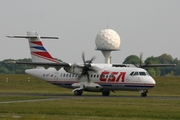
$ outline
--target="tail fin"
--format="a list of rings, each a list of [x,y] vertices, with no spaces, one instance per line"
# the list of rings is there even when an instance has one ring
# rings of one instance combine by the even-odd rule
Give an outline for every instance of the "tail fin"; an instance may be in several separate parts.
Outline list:
[[[52,63],[59,63],[59,61],[55,60],[49,53],[45,48],[43,45],[42,40],[41,42],[41,38],[48,39],[59,39],[56,37],[41,37],[36,33],[38,32],[32,31],[28,31],[27,34],[27,36],[8,36],[6,37],[17,38],[27,38],[29,42],[29,46],[32,60],[32,62],[37,62]]]

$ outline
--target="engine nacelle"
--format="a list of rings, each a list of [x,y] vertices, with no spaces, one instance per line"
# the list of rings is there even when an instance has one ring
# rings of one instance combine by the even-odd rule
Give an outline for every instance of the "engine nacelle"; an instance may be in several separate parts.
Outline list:
[[[76,74],[80,75],[82,72],[82,68],[72,66],[70,67],[64,67],[64,70],[69,73]]]

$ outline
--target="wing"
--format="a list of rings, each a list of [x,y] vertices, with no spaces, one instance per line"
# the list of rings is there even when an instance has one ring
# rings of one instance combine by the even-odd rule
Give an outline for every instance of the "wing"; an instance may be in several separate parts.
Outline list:
[[[139,67],[143,68],[150,67],[175,67],[177,65],[175,64],[143,64]]]
[[[175,64],[140,64],[142,65],[138,65],[136,66],[142,68],[151,67],[174,67],[177,65]],[[132,67],[135,65],[131,64],[112,64],[113,67]]]
[[[78,71],[78,74],[80,70],[81,72],[84,68],[84,65],[83,64],[77,65],[79,64],[72,64],[64,62],[56,63],[50,63],[36,62],[20,62],[12,61],[8,63],[10,63],[21,64],[38,66],[42,66],[47,69],[47,68],[52,67],[56,68],[56,70],[58,70],[62,67],[66,68],[66,70],[65,68],[66,72],[71,72],[69,73],[77,74],[75,70],[74,72],[75,67],[76,69],[80,69]],[[91,65],[89,68],[89,71],[93,72],[97,72],[103,69],[95,65]]]

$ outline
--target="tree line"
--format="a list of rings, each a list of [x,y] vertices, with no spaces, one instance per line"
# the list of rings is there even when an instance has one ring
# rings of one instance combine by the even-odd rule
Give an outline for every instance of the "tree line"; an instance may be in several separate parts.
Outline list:
[[[152,56],[147,58],[147,59],[143,61],[136,55],[131,55],[126,58],[125,59],[123,63],[124,64],[134,64],[139,65],[141,60],[142,65],[143,64],[175,64],[178,66],[174,67],[159,67],[145,68],[149,73],[150,75],[155,76],[180,76],[180,60],[178,60],[178,58],[173,59],[171,55],[165,54],[163,54],[157,57]],[[25,58],[23,59],[14,60],[12,59],[6,59],[2,61],[0,61],[0,74],[25,74],[25,70],[28,69],[35,67],[33,66],[22,64],[16,64],[10,63],[13,61],[25,62],[29,62],[33,61],[29,58]],[[61,61],[60,59],[59,61]]]
[[[25,74],[25,70],[28,69],[33,68],[33,66],[26,65],[22,64],[14,64],[13,61],[25,62],[29,62],[33,61],[29,58],[23,58],[25,59],[20,59],[16,60],[12,59],[6,59],[2,61],[0,61],[0,74]]]
[[[155,67],[145,68],[149,73],[152,76],[179,76],[180,74],[180,60],[178,60],[178,58],[173,59],[171,55],[165,54],[163,54],[157,57],[152,56],[147,58],[147,59],[143,61],[136,55],[131,55],[126,58],[123,63],[126,64],[138,64],[136,65],[140,64],[140,60],[142,64],[176,64],[176,67]]]

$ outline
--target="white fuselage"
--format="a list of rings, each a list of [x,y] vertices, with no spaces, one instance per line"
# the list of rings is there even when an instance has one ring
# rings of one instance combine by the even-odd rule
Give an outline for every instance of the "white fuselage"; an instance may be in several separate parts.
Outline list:
[[[140,68],[114,67],[106,66],[101,70],[96,73],[89,73],[90,77],[90,83],[87,82],[87,78],[86,76],[81,78],[81,80],[77,80],[78,75],[76,74],[72,74],[68,72],[65,71],[64,68],[59,69],[58,71],[54,68],[50,68],[46,69],[42,67],[39,67],[35,69],[28,69],[25,71],[26,73],[39,78],[48,82],[52,83],[52,84],[67,88],[84,88],[85,91],[99,92],[104,91],[123,90],[147,90],[154,87],[156,83],[152,77],[148,74],[146,70]]]

